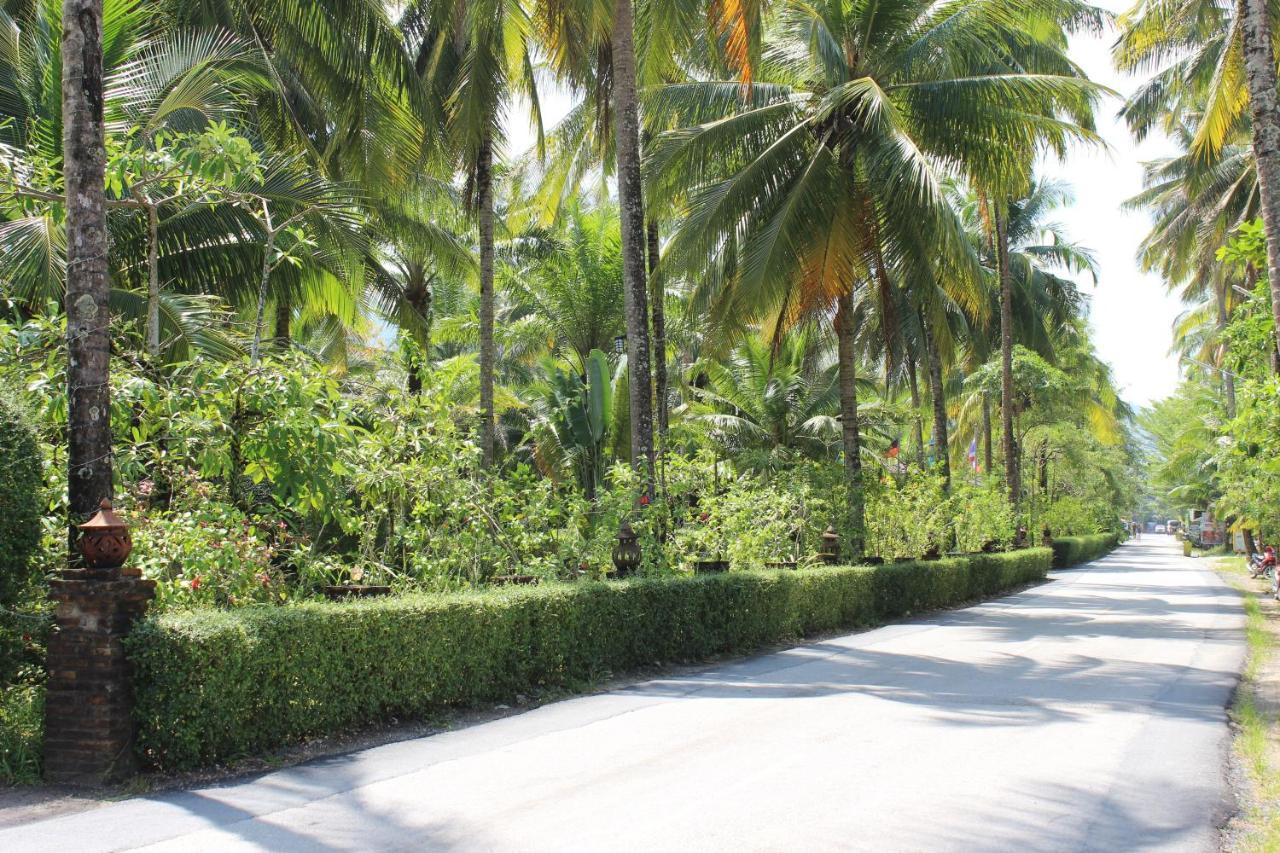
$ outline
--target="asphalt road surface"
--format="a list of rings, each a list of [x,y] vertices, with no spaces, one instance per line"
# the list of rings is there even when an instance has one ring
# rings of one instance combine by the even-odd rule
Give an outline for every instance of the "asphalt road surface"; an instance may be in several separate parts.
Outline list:
[[[232,850],[689,851],[1214,850],[1231,801],[1223,772],[1229,742],[1225,710],[1243,660],[1243,620],[1239,598],[1200,561],[1183,558],[1171,537],[1147,536],[1090,565],[1056,574],[1050,583],[989,603],[558,703],[466,729],[385,746],[208,788],[136,798],[0,832],[0,851],[121,849],[146,846],[173,851]]]

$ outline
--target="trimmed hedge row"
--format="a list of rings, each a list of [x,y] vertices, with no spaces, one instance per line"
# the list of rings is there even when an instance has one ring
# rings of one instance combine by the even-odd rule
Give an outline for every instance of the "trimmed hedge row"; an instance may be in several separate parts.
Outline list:
[[[446,707],[496,701],[539,687],[573,687],[598,676],[664,662],[696,660],[831,630],[871,625],[913,612],[946,607],[1044,578],[1053,557],[1048,548],[877,566],[852,566],[599,583],[560,584],[451,595],[419,595],[339,604],[322,603],[160,616],[140,623],[126,641],[134,670],[139,753],[146,766],[163,769],[189,768],[271,750],[309,736],[330,734],[391,717],[421,717]]]
[[[1115,532],[1055,538],[1052,543],[1054,568],[1064,568],[1095,559],[1108,553],[1120,543],[1119,533]]]

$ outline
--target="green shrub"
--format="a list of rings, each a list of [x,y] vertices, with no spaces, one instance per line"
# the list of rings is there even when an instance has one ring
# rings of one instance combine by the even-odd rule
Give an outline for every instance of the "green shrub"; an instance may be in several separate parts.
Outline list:
[[[942,478],[929,473],[911,472],[900,481],[893,477],[885,477],[878,483],[870,484],[867,490],[866,517],[866,552],[886,558],[910,558],[923,556],[932,549],[945,550],[947,546],[949,518],[950,514]]]
[[[1013,511],[1002,483],[989,479],[975,483],[966,477],[954,479],[948,502],[948,508],[955,540],[955,548],[962,552],[978,552],[991,543],[1003,546],[1012,541],[1016,526]]]
[[[45,507],[41,457],[34,432],[18,409],[0,396],[0,606],[13,605],[34,580],[32,558],[40,544],[42,513]]]
[[[1113,532],[1081,536],[1070,536],[1055,538],[1052,544],[1054,568],[1065,568],[1095,559],[1111,551],[1119,543],[1119,535]]]
[[[386,718],[423,716],[446,707],[500,700],[540,687],[573,687],[594,678],[647,665],[749,651],[766,644],[832,630],[869,625],[922,610],[952,605],[1045,577],[1052,555],[1047,548],[1008,553],[880,566],[825,567],[798,571],[735,572],[715,576],[639,578],[617,583],[586,582],[450,594],[421,594],[343,604],[320,603],[161,615],[142,622],[126,641],[134,669],[139,751],[145,766],[167,769],[188,768],[270,750],[306,737],[335,733]]]

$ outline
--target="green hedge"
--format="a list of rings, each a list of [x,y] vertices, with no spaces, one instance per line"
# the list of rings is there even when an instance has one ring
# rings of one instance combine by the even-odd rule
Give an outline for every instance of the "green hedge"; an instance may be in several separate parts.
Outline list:
[[[41,518],[46,506],[41,458],[35,433],[22,412],[4,396],[0,396],[0,607],[9,608],[23,597],[38,575],[38,570],[32,567],[32,558],[39,546],[41,534]]]
[[[1095,559],[1108,553],[1119,544],[1119,535],[1116,531],[1092,535],[1061,537],[1053,540],[1052,544],[1054,568],[1064,568]]]
[[[690,578],[638,579],[613,583],[560,584],[451,595],[418,595],[340,604],[324,603],[165,615],[141,622],[126,641],[134,668],[139,751],[145,766],[163,769],[189,768],[271,750],[309,736],[330,734],[391,717],[420,717],[446,707],[496,701],[539,687],[574,687],[599,676],[664,662],[696,660],[831,630],[871,625],[910,613],[953,605],[1044,578],[1053,556],[1047,548],[1008,553],[884,565],[734,573]]]

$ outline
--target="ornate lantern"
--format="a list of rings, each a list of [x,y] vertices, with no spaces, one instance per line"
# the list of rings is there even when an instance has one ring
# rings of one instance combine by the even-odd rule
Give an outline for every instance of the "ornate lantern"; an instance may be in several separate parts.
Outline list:
[[[625,519],[621,524],[617,538],[617,542],[612,553],[612,560],[616,568],[618,577],[625,577],[633,574],[640,564],[642,558],[642,554],[637,537],[629,522]]]
[[[839,537],[833,526],[829,525],[827,529],[821,534],[821,547],[820,556],[824,563],[831,565],[835,564],[839,561],[840,551],[840,544]]]
[[[122,567],[133,547],[127,526],[113,511],[110,500],[104,498],[101,502],[99,511],[87,522],[79,526],[81,533],[79,546],[87,567],[101,569],[112,569]]]

